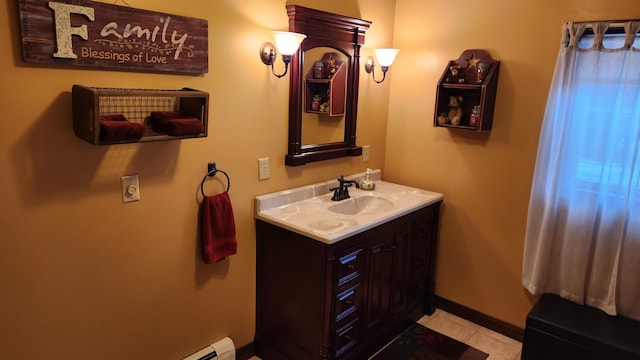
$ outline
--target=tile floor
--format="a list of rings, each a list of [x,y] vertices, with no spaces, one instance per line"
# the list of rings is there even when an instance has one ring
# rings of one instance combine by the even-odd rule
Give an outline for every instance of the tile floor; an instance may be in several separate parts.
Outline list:
[[[436,311],[430,316],[424,316],[418,320],[418,323],[429,328],[473,347],[488,354],[487,360],[520,360],[520,356],[522,347],[522,343],[509,337],[488,329],[436,308]]]
[[[522,346],[521,342],[513,339],[441,310],[437,309],[430,317],[426,315],[417,321],[420,324],[471,346],[490,355],[486,360],[520,360],[520,355]],[[261,360],[255,356],[248,360]]]

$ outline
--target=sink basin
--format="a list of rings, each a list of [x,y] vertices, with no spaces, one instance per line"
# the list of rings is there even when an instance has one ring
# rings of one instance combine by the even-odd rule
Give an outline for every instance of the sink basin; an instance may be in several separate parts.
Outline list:
[[[377,196],[361,196],[340,201],[334,205],[329,206],[327,209],[332,212],[346,215],[369,214],[377,214],[387,212],[391,210],[395,207],[394,203],[390,200],[386,198]]]
[[[332,231],[344,227],[352,227],[357,225],[357,222],[352,220],[328,219],[320,220],[309,223],[310,226],[316,229],[323,231]]]

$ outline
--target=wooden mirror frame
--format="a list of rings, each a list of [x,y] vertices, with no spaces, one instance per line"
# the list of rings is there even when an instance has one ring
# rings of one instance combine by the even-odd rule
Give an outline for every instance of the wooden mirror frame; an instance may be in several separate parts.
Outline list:
[[[360,47],[364,43],[365,33],[371,23],[370,21],[329,13],[295,5],[286,6],[289,19],[289,31],[300,33],[307,35],[300,48],[294,56],[290,65],[289,139],[288,146],[288,153],[285,158],[285,164],[289,166],[299,166],[311,162],[319,161],[348,156],[362,156],[362,147],[356,145],[356,129],[360,59]],[[347,74],[346,105],[344,119],[344,138],[342,142],[302,145],[303,78],[303,70],[304,52],[315,47],[331,47],[350,57],[347,66]]]

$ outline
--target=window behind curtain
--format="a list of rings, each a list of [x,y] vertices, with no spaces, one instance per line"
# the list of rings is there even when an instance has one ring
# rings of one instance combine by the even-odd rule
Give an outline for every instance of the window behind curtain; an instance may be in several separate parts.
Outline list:
[[[638,92],[639,82],[630,81],[625,92],[619,90],[620,85],[618,73],[610,77],[605,74],[594,75],[591,69],[578,69],[576,85],[574,126],[585,127],[585,133],[592,145],[583,147],[577,163],[575,177],[566,180],[583,190],[599,192],[600,188],[599,184],[607,185],[608,190],[617,190],[624,194],[628,188],[635,191],[640,190],[638,171],[633,170],[635,163],[628,163],[614,160],[634,157],[638,147],[638,134],[629,131],[628,122],[638,122],[637,103],[640,99],[633,98]],[[607,49],[620,49],[625,43],[625,34],[604,34],[603,47]],[[594,43],[594,34],[582,36],[578,44],[579,49],[590,49]],[[614,131],[612,138],[606,138],[600,135],[609,131]],[[629,74],[631,81],[634,74]]]

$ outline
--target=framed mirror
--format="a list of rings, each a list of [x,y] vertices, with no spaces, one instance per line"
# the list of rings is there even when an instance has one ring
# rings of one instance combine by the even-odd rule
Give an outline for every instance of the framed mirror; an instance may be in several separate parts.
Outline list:
[[[362,154],[362,148],[356,145],[356,128],[359,78],[360,50],[371,22],[294,5],[288,5],[287,10],[289,18],[289,31],[308,35],[293,58],[290,67],[289,142],[285,164],[289,166],[298,166],[312,162],[348,156],[358,156]]]

